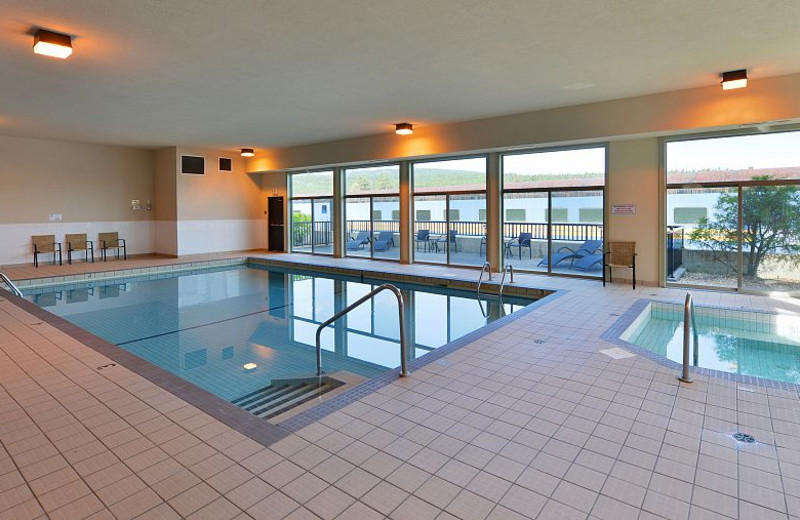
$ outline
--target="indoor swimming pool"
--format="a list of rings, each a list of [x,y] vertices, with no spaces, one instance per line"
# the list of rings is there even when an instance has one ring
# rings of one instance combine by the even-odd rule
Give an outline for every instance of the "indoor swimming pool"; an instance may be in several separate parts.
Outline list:
[[[198,271],[25,290],[27,299],[74,324],[222,398],[248,409],[258,392],[289,393],[290,382],[316,375],[315,331],[321,323],[384,282],[353,277],[323,275],[256,266],[236,266]],[[322,337],[324,373],[337,382],[358,382],[400,365],[399,328],[396,297],[386,290],[323,330]],[[396,284],[401,290],[405,304],[406,326],[411,361],[524,307],[532,300],[506,296],[502,301],[495,296],[482,295],[479,301],[475,293],[425,286]]]
[[[800,383],[800,318],[795,316],[738,310],[695,306],[695,315],[699,344],[696,353],[692,345],[690,352],[691,365],[703,368],[791,383]],[[631,325],[620,338],[667,359],[681,363],[683,355],[683,305],[653,302],[646,307],[644,311]]]

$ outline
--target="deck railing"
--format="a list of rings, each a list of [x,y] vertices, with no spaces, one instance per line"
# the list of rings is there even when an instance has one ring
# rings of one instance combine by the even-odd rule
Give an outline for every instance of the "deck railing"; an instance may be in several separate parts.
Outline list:
[[[667,226],[667,278],[674,278],[675,271],[682,266],[683,262],[684,236],[684,228],[681,226]]]
[[[330,245],[333,241],[333,230],[331,221],[323,221],[319,222],[292,222],[292,244],[296,247],[301,246],[324,245]]]
[[[585,224],[553,223],[552,228],[552,240],[572,241],[603,240],[603,224]],[[503,225],[504,237],[509,239],[518,237],[522,233],[531,233],[533,240],[547,240],[547,223],[533,222],[508,222]],[[456,231],[456,236],[468,236],[481,237],[486,235],[486,223],[482,221],[450,221],[449,228]],[[432,221],[414,221],[414,233],[423,230],[429,230],[432,235],[447,235],[448,223],[444,220]],[[374,220],[372,224],[374,233],[385,231],[400,232],[400,220]],[[356,233],[360,231],[370,231],[370,220],[347,220],[346,225],[347,233]]]

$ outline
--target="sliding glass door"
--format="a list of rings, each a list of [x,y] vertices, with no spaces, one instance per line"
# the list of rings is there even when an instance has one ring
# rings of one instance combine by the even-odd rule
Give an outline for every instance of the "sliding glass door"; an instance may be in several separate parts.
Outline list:
[[[413,163],[414,260],[420,262],[475,266],[482,266],[486,258],[486,156],[462,159],[456,159]]]
[[[344,171],[345,183],[345,234],[344,253],[348,256],[393,260],[400,260],[400,232],[399,165],[388,165],[357,168],[349,168]]]
[[[672,284],[716,287],[761,292],[784,292],[800,295],[800,152],[800,130],[767,134],[722,136],[700,139],[667,141],[666,146],[666,169],[667,177],[666,212],[667,234],[666,247],[667,281]]]
[[[503,184],[503,246],[505,263],[513,265],[517,269],[536,272],[596,277],[602,277],[604,222],[604,194],[606,163],[606,147],[600,147],[506,154],[502,158]]]
[[[333,255],[333,171],[325,171],[290,174],[290,184],[291,196],[290,203],[291,225],[291,243],[293,252],[302,252],[329,255]]]

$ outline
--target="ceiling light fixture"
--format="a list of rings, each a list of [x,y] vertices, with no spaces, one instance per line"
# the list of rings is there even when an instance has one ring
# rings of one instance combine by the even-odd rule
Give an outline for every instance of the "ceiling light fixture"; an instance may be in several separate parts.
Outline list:
[[[395,131],[397,135],[409,135],[413,134],[413,128],[412,124],[408,123],[399,123],[395,125],[396,129]]]
[[[241,151],[241,156],[244,157],[254,157],[255,155],[254,149],[246,148],[242,148]]]
[[[747,69],[742,69],[740,70],[730,71],[722,73],[722,80],[721,82],[723,90],[728,90],[746,87],[748,82]]]
[[[71,36],[53,32],[43,29],[38,29],[34,35],[34,42],[33,49],[36,54],[44,55],[61,59],[65,59],[71,55],[73,51],[71,41]]]

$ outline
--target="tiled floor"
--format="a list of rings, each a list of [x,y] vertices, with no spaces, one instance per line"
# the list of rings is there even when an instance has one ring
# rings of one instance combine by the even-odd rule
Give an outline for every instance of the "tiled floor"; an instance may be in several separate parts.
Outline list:
[[[612,285],[604,289],[599,282],[519,275],[516,283],[566,291],[560,297],[423,368],[265,448],[119,365],[98,371],[109,360],[6,300],[0,305],[0,518],[208,518],[438,519],[703,518],[800,518],[800,402],[797,391],[760,387],[697,375],[692,386],[678,384],[675,372],[640,356],[615,361],[597,351],[613,346],[599,336],[639,298],[681,301],[684,291]],[[800,313],[800,301],[716,292],[696,292],[696,303]],[[453,276],[454,269],[286,255],[294,261]],[[727,434],[745,430],[761,442],[753,445],[737,444]]]

